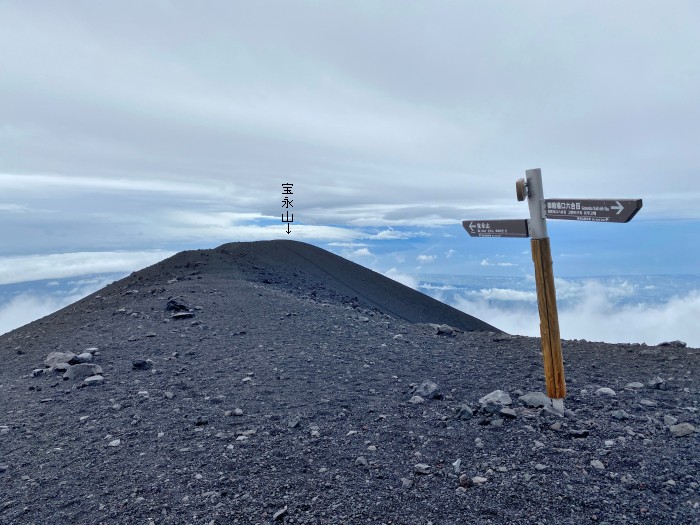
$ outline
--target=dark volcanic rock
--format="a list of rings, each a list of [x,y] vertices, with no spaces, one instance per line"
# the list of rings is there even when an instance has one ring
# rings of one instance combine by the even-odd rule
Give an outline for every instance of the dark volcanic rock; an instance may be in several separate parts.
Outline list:
[[[172,298],[167,301],[166,306],[167,311],[177,312],[188,311],[189,307],[181,298]]]
[[[670,346],[663,349],[563,340],[568,390],[564,405],[577,416],[562,418],[520,401],[511,404],[505,393],[541,392],[544,386],[539,339],[473,331],[474,318],[435,306],[436,302],[317,248],[293,241],[229,244],[215,250],[184,252],[117,282],[67,308],[0,337],[0,524],[83,524],[156,523],[166,525],[243,523],[350,524],[576,524],[586,523],[697,524],[700,414],[697,407],[700,355],[697,349]],[[99,354],[91,352],[104,370],[104,380],[62,382],[52,372],[30,377],[50,352],[80,349],[99,343]],[[172,321],[164,307],[167,297],[197,303],[199,324]],[[430,378],[446,401],[408,404],[411,383]],[[624,387],[657,376],[664,378],[668,389]],[[465,331],[438,338],[429,323],[447,324]],[[159,365],[146,373],[131,371],[134,362],[149,357]],[[472,410],[487,393],[496,413]],[[617,391],[615,397],[594,394],[603,385]]]

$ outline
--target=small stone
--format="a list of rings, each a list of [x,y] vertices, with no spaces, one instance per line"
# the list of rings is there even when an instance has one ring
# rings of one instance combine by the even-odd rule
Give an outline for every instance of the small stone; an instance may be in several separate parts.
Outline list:
[[[676,424],[669,427],[670,431],[674,437],[682,437],[693,434],[695,432],[695,428],[692,424],[688,423],[679,423],[681,424]]]
[[[273,514],[273,520],[278,521],[276,520],[281,520],[288,515],[288,508],[286,505],[285,507],[277,511]]]
[[[640,382],[630,382],[625,385],[625,388],[632,389],[640,389],[644,387],[644,385]]]
[[[569,435],[570,437],[580,439],[585,438],[589,436],[589,431],[584,429],[573,429],[569,431]]]
[[[152,368],[153,364],[153,362],[149,359],[134,359],[132,362],[132,369],[137,370],[147,370]]]
[[[71,352],[50,352],[44,361],[44,364],[48,367],[52,367],[57,364],[62,363],[68,363],[77,356]]]
[[[655,401],[646,399],[643,399],[639,401],[640,404],[647,407],[655,407],[659,404]]]
[[[88,352],[84,352],[74,357],[71,363],[72,364],[88,363],[92,362],[93,358],[93,357],[92,353]]]
[[[423,397],[416,395],[415,395],[410,398],[409,403],[414,404],[420,404],[425,402],[425,400]]]
[[[550,429],[556,431],[560,430],[562,426],[562,422],[558,421],[549,426]]]
[[[373,451],[377,451],[377,447],[373,445],[369,445],[367,448],[367,450],[373,452]]]
[[[397,334],[393,336],[393,340],[401,340],[403,339],[403,335],[401,334]]]
[[[463,420],[470,419],[473,415],[473,411],[471,407],[465,404],[461,404],[461,405],[457,407],[454,411],[457,418]]]
[[[520,397],[519,400],[529,407],[536,408],[548,406],[552,405],[551,399],[541,392],[532,392]]]
[[[414,392],[414,396],[419,396],[425,398],[435,399],[439,399],[442,397],[439,391],[439,388],[437,384],[429,380],[425,380],[419,385]]]
[[[224,413],[225,418],[226,417],[230,417],[232,415],[232,411],[228,410],[227,409]]]
[[[590,463],[590,465],[594,468],[598,470],[604,470],[605,468],[604,464],[599,460],[592,460]]]
[[[298,417],[293,417],[288,420],[287,424],[289,428],[296,428],[299,426],[301,419]]]
[[[620,420],[624,420],[629,419],[632,417],[626,411],[622,410],[617,410],[613,412],[612,411],[611,416],[614,418]]]
[[[503,423],[503,419],[494,419],[494,420],[490,422],[490,426],[495,428],[499,428],[503,426],[504,422]]]
[[[604,443],[605,446],[608,447],[613,447],[615,443],[615,441],[613,440],[605,440]]]
[[[455,462],[452,463],[453,470],[455,474],[459,474],[461,470],[461,463],[462,463],[461,459],[458,458]]]
[[[675,480],[671,479],[668,480],[664,483],[669,486],[676,486],[676,484]]]
[[[252,377],[247,376],[243,378],[242,381],[244,383],[252,382]]]
[[[596,394],[599,395],[603,395],[612,397],[616,396],[616,392],[610,388],[606,387],[603,387],[596,390]]]
[[[168,399],[172,399],[174,397],[174,393],[169,391],[164,391],[164,397],[166,397]]]
[[[664,415],[663,420],[665,425],[669,427],[678,423],[678,419],[670,415]]]
[[[166,304],[166,311],[171,311],[176,312],[189,310],[188,306],[180,297],[175,297],[168,300]]]
[[[402,484],[402,488],[407,489],[408,489],[412,488],[413,484],[413,482],[411,479],[404,477],[402,477],[401,480]]]
[[[38,377],[44,375],[45,371],[45,369],[41,369],[41,368],[39,369],[34,369],[32,372],[32,377]]]
[[[414,473],[421,475],[426,475],[430,473],[430,466],[424,463],[414,464]]]
[[[101,375],[94,375],[88,377],[83,380],[83,384],[86,386],[95,386],[100,385],[104,383],[104,377]]]
[[[670,347],[683,348],[687,347],[687,343],[684,342],[679,340],[675,340],[673,341],[669,341],[663,342],[656,346],[663,347]]]
[[[500,415],[505,417],[508,418],[513,419],[517,417],[516,413],[513,409],[509,408],[502,408],[499,412]]]
[[[136,335],[131,335],[127,340],[127,341],[132,342],[139,340],[139,337]]]
[[[539,463],[535,465],[535,469],[539,471],[542,471],[547,469],[548,468],[546,465]]]
[[[193,318],[195,314],[192,312],[179,312],[171,315],[170,318],[174,320],[185,320],[183,319]]]
[[[65,380],[83,380],[88,377],[102,374],[102,368],[94,364],[84,363],[82,364],[77,364],[72,366],[64,373],[63,378]]]
[[[660,377],[656,376],[647,382],[647,386],[652,389],[664,390],[666,389],[666,385],[664,380]]]
[[[473,485],[471,478],[469,478],[466,474],[462,474],[459,478],[459,482],[460,486],[464,487],[468,487]]]
[[[510,396],[505,392],[501,390],[496,390],[479,399],[479,403],[482,405],[485,405],[489,403],[494,403],[502,405],[508,405],[512,404],[512,400]]]
[[[195,422],[195,426],[203,426],[208,424],[208,420],[206,417],[202,416],[198,416]]]
[[[156,337],[157,335],[157,334],[153,332],[150,332],[146,333],[145,337],[150,338]]]
[[[474,485],[481,485],[487,482],[488,480],[487,478],[478,476],[474,476],[476,477],[472,477],[471,480]]]
[[[360,456],[356,458],[355,462],[355,466],[364,468],[368,468],[369,464],[367,460],[364,456]]]
[[[116,439],[109,442],[108,446],[112,447],[116,447],[120,446],[121,442],[121,440],[120,439]]]
[[[242,409],[238,408],[235,408],[233,411],[233,415],[238,417],[243,416],[244,413]]]

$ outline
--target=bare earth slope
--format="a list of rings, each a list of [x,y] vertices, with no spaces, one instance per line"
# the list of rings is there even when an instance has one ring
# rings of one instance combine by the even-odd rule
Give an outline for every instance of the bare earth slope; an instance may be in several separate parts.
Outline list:
[[[336,261],[330,271],[322,255],[294,242],[286,262],[276,260],[284,251],[268,243],[240,244],[209,251],[188,252],[134,274],[69,307],[0,338],[0,524],[217,524],[240,523],[353,524],[462,524],[700,523],[698,433],[687,426],[700,427],[698,395],[699,350],[679,346],[655,347],[564,341],[570,411],[564,419],[519,400],[519,394],[544,390],[538,339],[475,331],[441,336],[426,322],[450,323],[426,307],[420,324],[391,316],[389,308],[411,317],[380,295],[346,293],[338,289],[363,290]],[[88,348],[104,379],[91,387],[43,367],[49,351],[83,353]],[[511,405],[480,404],[478,399],[498,388],[511,395]],[[172,297],[193,316],[177,320],[166,306]],[[295,250],[314,262],[318,271],[294,259]],[[437,391],[425,384],[420,401],[413,390],[427,380],[436,383]]]

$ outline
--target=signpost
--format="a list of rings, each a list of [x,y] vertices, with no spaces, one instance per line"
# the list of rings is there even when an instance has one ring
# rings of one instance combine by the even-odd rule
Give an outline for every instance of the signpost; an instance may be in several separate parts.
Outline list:
[[[642,207],[642,199],[625,200],[607,199],[603,200],[585,199],[544,199],[540,169],[526,170],[526,178],[516,181],[516,193],[518,201],[528,200],[530,219],[510,220],[477,220],[463,221],[463,226],[471,237],[531,237],[532,258],[534,263],[540,325],[541,338],[547,394],[553,401],[553,408],[563,415],[564,409],[563,400],[566,394],[566,389],[552,263],[551,251],[546,222],[546,218],[598,222],[612,222],[625,223],[630,221]]]
[[[481,220],[467,221],[462,222],[463,226],[470,236],[475,237],[517,237],[524,238],[528,237],[528,222],[525,218],[520,220],[501,220],[485,221]]]
[[[582,199],[545,199],[546,213],[546,218],[599,222],[614,222],[625,223],[630,221],[642,207],[642,200],[604,200]]]

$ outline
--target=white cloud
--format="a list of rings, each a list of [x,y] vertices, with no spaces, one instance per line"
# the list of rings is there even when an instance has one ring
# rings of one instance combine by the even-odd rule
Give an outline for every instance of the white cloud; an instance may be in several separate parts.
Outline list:
[[[417,261],[421,264],[431,263],[435,261],[438,257],[435,255],[431,255],[421,254],[416,257]]]
[[[385,272],[384,271],[384,275],[413,289],[418,289],[418,281],[412,276],[408,274],[403,273],[399,271],[394,267]]]
[[[646,343],[652,345],[669,340],[682,340],[694,347],[700,347],[700,333],[696,330],[697,320],[700,316],[700,291],[695,290],[683,296],[676,296],[660,304],[618,304],[613,294],[608,294],[600,283],[590,281],[580,288],[576,296],[577,300],[568,301],[565,307],[559,306],[560,333],[563,339],[585,339],[591,341],[603,341],[611,343]],[[455,298],[452,305],[511,334],[539,336],[539,316],[536,303],[532,296],[515,290],[501,290],[496,293],[482,294],[481,298],[465,297]],[[514,307],[508,301],[519,300],[520,295],[524,301]]]
[[[0,285],[48,279],[55,279],[89,274],[115,272],[129,272],[138,270],[171,256],[174,252],[158,251],[144,251],[142,252],[83,252],[39,255],[4,257],[0,257]]]
[[[375,256],[368,248],[364,247],[365,248],[360,248],[345,253],[349,257],[359,258],[370,257],[375,257]]]
[[[448,259],[452,257],[456,252],[454,249],[450,249],[445,253],[445,257]]]
[[[488,259],[483,259],[480,264],[482,266],[486,266],[507,267],[513,267],[518,265],[513,263],[507,262],[492,262]]]
[[[112,281],[94,277],[87,285],[79,281],[80,285],[74,288],[67,294],[59,295],[52,293],[41,294],[35,293],[23,293],[14,297],[8,302],[0,306],[0,335],[8,332],[52,313],[83,298],[91,293],[102,288]]]
[[[388,228],[384,230],[375,234],[369,236],[369,239],[384,240],[407,239],[418,237],[424,237],[429,235],[425,232],[415,231],[399,231],[392,228]]]

